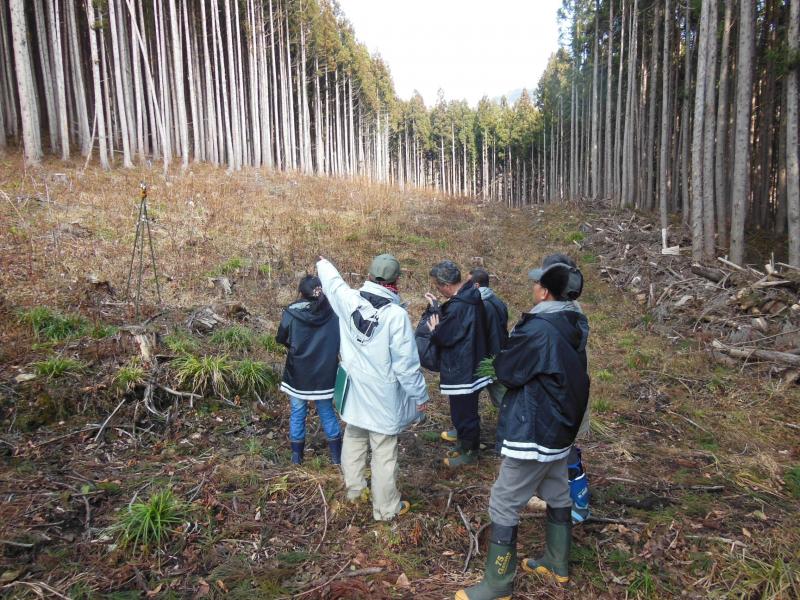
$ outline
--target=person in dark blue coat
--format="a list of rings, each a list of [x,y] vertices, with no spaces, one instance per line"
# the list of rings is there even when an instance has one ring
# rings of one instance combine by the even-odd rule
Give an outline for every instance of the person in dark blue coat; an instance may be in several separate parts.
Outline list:
[[[478,411],[478,398],[481,390],[492,383],[491,377],[476,376],[479,363],[488,356],[488,337],[485,308],[480,293],[469,279],[462,283],[461,272],[455,263],[446,260],[434,265],[430,272],[432,284],[439,293],[447,299],[440,307],[440,313],[433,313],[427,321],[431,333],[430,340],[438,348],[440,359],[440,393],[448,397],[452,421],[457,433],[458,447],[444,462],[447,466],[455,468],[474,463],[477,459],[480,445],[480,419]],[[429,292],[426,297],[431,306],[435,306],[437,298]],[[441,436],[447,440],[449,432],[445,431]]]
[[[284,310],[275,340],[287,347],[288,351],[280,389],[290,397],[291,406],[290,427],[290,438],[293,465],[302,463],[305,447],[306,419],[309,402],[314,402],[329,444],[331,462],[338,465],[341,461],[342,434],[339,422],[332,405],[338,361],[339,345],[340,341],[338,320],[322,290],[320,279],[307,274],[300,282],[298,288],[300,298]]]
[[[517,565],[516,542],[520,511],[535,494],[547,503],[546,544],[544,555],[537,560],[529,559],[523,562],[523,570],[553,577],[560,583],[569,581],[568,562],[571,543],[571,501],[568,477],[568,458],[585,413],[589,395],[586,347],[589,328],[585,317],[574,305],[583,288],[583,276],[577,268],[563,263],[551,263],[548,267],[530,270],[529,276],[533,281],[534,308],[524,315],[513,329],[506,347],[499,354],[494,363],[497,380],[507,388],[498,416],[497,439],[503,461],[491,492],[489,510],[491,520],[490,541],[484,578],[478,585],[457,591],[455,600],[495,600],[511,597],[514,575]]]

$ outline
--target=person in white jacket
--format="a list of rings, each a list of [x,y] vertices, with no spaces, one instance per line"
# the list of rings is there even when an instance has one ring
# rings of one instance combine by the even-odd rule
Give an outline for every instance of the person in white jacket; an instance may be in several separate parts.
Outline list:
[[[356,501],[367,486],[365,471],[368,448],[373,452],[371,461],[373,517],[378,521],[386,521],[408,511],[410,504],[402,500],[397,485],[398,434],[412,423],[426,406],[429,397],[421,370],[412,324],[397,292],[396,282],[400,274],[400,263],[390,254],[376,256],[369,269],[369,278],[358,291],[350,288],[333,265],[321,256],[316,266],[323,290],[339,320],[341,364],[350,379],[345,405],[341,417],[346,424],[341,461],[348,500]]]

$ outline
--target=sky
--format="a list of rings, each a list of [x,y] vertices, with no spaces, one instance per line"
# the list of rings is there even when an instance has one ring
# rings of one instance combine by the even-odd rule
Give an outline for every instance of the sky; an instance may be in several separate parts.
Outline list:
[[[378,52],[389,66],[398,96],[406,101],[418,90],[429,107],[435,103],[440,87],[448,100],[467,100],[473,107],[485,95],[492,99],[521,88],[535,89],[549,57],[558,48],[558,26],[556,14],[563,0],[338,0],[343,12],[354,27],[357,39],[366,45],[372,54]]]

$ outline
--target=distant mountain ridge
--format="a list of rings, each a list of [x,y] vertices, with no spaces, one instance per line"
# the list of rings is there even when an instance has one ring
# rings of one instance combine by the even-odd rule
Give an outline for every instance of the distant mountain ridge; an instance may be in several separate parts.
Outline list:
[[[499,103],[502,97],[505,96],[507,101],[509,105],[513,105],[520,97],[522,95],[523,89],[527,89],[530,97],[533,98],[534,90],[530,88],[518,88],[499,96],[493,97],[491,101]]]

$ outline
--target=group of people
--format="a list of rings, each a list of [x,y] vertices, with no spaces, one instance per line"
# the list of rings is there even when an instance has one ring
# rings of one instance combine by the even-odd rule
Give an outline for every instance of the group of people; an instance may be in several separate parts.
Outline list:
[[[590,327],[577,301],[583,289],[583,276],[574,261],[564,254],[552,254],[527,274],[532,283],[533,306],[508,334],[508,308],[489,286],[489,273],[480,267],[472,270],[465,282],[456,263],[442,260],[430,270],[431,284],[444,301],[431,292],[425,295],[429,304],[417,328],[413,327],[397,285],[402,271],[396,257],[383,253],[372,260],[367,281],[358,289],[351,289],[331,262],[320,256],[316,276],[308,275],[299,282],[299,299],[284,310],[276,340],[289,348],[281,388],[291,398],[290,439],[293,464],[303,462],[307,403],[314,401],[329,444],[331,463],[341,465],[348,501],[357,501],[371,495],[374,520],[387,521],[411,509],[398,490],[398,435],[426,411],[429,397],[421,366],[440,372],[440,393],[448,398],[453,428],[441,433],[441,438],[457,445],[443,461],[451,470],[475,463],[481,450],[479,404],[480,391],[492,385],[492,399],[499,408],[495,448],[504,459],[490,495],[489,550],[484,578],[478,585],[457,591],[457,600],[490,600],[510,597],[517,564],[516,541],[520,512],[534,495],[547,503],[545,555],[522,562],[522,569],[567,581],[572,524],[588,517],[588,485],[575,439],[588,425],[589,380],[586,347]],[[367,455],[371,450],[371,485],[366,478]],[[334,398],[345,426],[343,434],[334,409]],[[486,362],[493,363],[494,374],[487,374]]]

